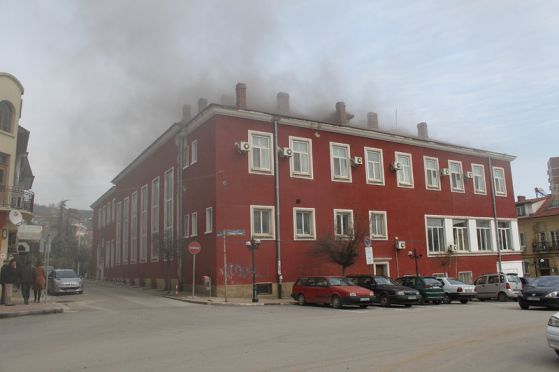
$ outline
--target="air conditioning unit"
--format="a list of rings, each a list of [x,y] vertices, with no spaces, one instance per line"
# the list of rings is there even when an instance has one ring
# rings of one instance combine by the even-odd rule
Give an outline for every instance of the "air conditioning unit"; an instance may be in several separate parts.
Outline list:
[[[404,241],[397,241],[396,244],[396,249],[399,250],[404,250],[406,247],[406,242]]]
[[[440,171],[441,176],[449,176],[450,174],[450,170],[447,168],[441,168]]]
[[[351,158],[351,165],[353,166],[362,165],[363,163],[363,158],[358,156],[355,156]]]
[[[293,156],[293,150],[288,147],[284,147],[286,148],[281,148],[279,151],[279,155],[283,157],[289,157]]]
[[[239,153],[246,153],[250,151],[251,147],[249,143],[247,142],[236,142],[235,145],[236,148]]]
[[[473,177],[473,172],[469,171],[468,171],[464,173],[464,177],[467,179],[472,179]]]
[[[392,171],[397,171],[401,169],[401,164],[395,161],[393,161],[390,165]]]
[[[456,252],[457,250],[457,249],[456,245],[452,244],[451,243],[448,247],[448,251],[451,252]]]

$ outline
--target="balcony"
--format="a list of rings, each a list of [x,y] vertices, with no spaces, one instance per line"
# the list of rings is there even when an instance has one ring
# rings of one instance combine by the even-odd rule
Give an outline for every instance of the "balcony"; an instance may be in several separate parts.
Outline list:
[[[539,241],[534,241],[532,245],[534,253],[535,252],[558,252],[559,250],[559,242]]]
[[[29,190],[23,190],[23,189],[0,186],[0,209],[16,209],[25,212],[32,213],[34,206],[34,193]]]

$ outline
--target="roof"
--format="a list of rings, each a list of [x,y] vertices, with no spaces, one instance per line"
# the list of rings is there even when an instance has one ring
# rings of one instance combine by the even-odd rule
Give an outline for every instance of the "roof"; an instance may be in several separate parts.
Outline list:
[[[525,216],[519,216],[519,219],[523,219],[543,217],[559,216],[559,195],[550,194],[544,197],[536,198],[527,200],[523,202],[516,203],[516,205],[523,205],[529,203],[533,203],[543,201],[542,205],[533,213],[529,215]]]
[[[105,199],[113,194],[115,190],[115,187],[113,186],[102,195],[94,202],[90,205],[90,208],[94,209],[100,204],[105,201]]]
[[[22,94],[24,94],[24,88],[22,84],[16,77],[11,74],[3,72],[0,72],[0,77],[6,77],[14,81],[21,91]]]

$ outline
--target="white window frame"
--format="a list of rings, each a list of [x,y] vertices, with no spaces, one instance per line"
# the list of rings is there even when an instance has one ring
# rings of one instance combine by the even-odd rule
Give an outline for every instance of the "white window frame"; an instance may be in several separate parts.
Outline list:
[[[209,234],[213,232],[213,207],[207,207],[205,211],[206,226],[205,230],[205,234]]]
[[[493,230],[492,225],[490,220],[476,219],[475,222],[477,243],[478,247],[478,251],[483,252],[489,252],[493,251],[493,244],[492,246],[493,238]],[[486,241],[487,247],[483,247],[482,239],[479,238],[481,234],[485,235],[485,239]],[[489,224],[488,226],[479,226],[477,222],[485,222]]]
[[[129,257],[128,253],[129,245],[130,220],[130,200],[128,196],[123,199],[123,239],[122,256],[122,260],[123,264],[129,264]]]
[[[426,239],[427,249],[429,254],[446,254],[447,250],[446,234],[445,229],[445,219],[441,217],[431,216],[426,216],[425,224],[426,228]],[[430,236],[435,236],[436,233],[438,240],[438,247],[431,247],[430,242]],[[442,226],[429,226],[429,220],[438,220],[442,222]],[[435,248],[439,248],[436,251]]]
[[[397,181],[397,186],[404,188],[414,188],[413,164],[413,158],[411,153],[395,152],[395,159],[397,163],[400,163],[400,169],[396,171]],[[409,174],[410,182],[403,180],[406,168],[400,160],[400,157],[407,157],[409,160]]]
[[[197,140],[193,140],[191,144],[191,150],[190,165],[197,163],[198,159],[198,155],[197,146],[198,142]]]
[[[183,138],[183,142],[182,147],[183,145],[182,153],[183,169],[185,169],[189,167],[190,163],[190,148],[188,145],[188,143],[187,138]]]
[[[151,240],[150,244],[151,250],[150,254],[152,263],[159,260],[160,249],[159,245],[161,239],[154,241],[154,236],[158,236],[160,229],[160,205],[161,187],[160,177],[158,176],[152,180],[151,197],[151,216],[150,220],[151,226]]]
[[[494,165],[493,170],[493,186],[495,191],[495,195],[497,196],[506,197],[507,195],[506,185],[505,170],[503,167],[495,167]],[[502,180],[502,190],[499,190],[497,186],[498,186],[499,181],[497,180]],[[497,171],[501,171],[502,173],[502,178],[497,176]]]
[[[197,212],[192,212],[191,217],[191,222],[190,237],[195,237],[197,236],[198,226],[197,216]]]
[[[106,223],[108,226],[111,222],[111,201],[110,201],[108,202],[107,203],[107,208]]]
[[[140,262],[147,262],[147,221],[148,199],[148,184],[142,186],[140,192]]]
[[[250,219],[251,235],[253,238],[257,238],[261,240],[271,240],[275,239],[275,210],[274,206],[260,205],[250,205]],[[270,231],[269,233],[256,233],[254,223],[255,223],[254,218],[254,212],[257,210],[265,210],[269,211],[270,215],[269,223]]]
[[[164,213],[163,230],[166,238],[171,240],[173,232],[174,211],[173,207],[174,197],[174,168],[172,167],[165,172],[164,177],[163,193],[164,195]]]
[[[102,208],[103,212],[102,213],[102,225],[104,228],[107,224],[106,222],[107,212],[107,207],[105,204]]]
[[[115,240],[111,240],[111,250],[113,259],[112,264],[113,268],[116,264],[116,256],[117,256]]]
[[[387,217],[387,212],[385,211],[369,211],[369,235],[371,240],[388,240]],[[374,234],[373,217],[375,216],[382,216],[382,227],[383,233],[382,235],[376,234]]]
[[[449,160],[448,165],[450,174],[449,179],[451,192],[463,193],[465,192],[464,183],[463,169],[461,161]],[[457,166],[459,170],[453,170],[453,166]],[[456,180],[457,185],[455,187],[454,182]]]
[[[293,232],[294,240],[316,240],[316,229],[315,212],[315,208],[303,208],[297,207],[293,209]],[[309,225],[311,232],[310,234],[299,234],[297,227],[297,214],[301,212],[302,213],[310,213],[311,216],[310,221],[310,225]]]
[[[272,133],[255,131],[249,130],[248,133],[250,146],[251,148],[249,152],[248,160],[249,164],[249,173],[257,174],[270,175],[274,175],[274,163],[273,142]],[[253,163],[253,152],[258,148],[254,146],[253,136],[267,137],[269,146],[268,151],[268,156],[269,168],[256,168]]]
[[[117,210],[116,211],[116,247],[118,262],[118,264],[120,264],[120,260],[122,248],[121,244],[122,242],[122,236],[121,238],[122,232],[122,203],[120,200],[116,205]]]
[[[383,150],[378,148],[364,147],[365,159],[366,180],[367,184],[376,185],[385,185],[384,170]],[[379,174],[377,178],[376,176],[371,174],[369,167],[369,163],[375,164],[376,162],[370,158],[370,153],[378,153],[379,157]]]
[[[469,231],[469,219],[465,218],[452,218],[452,230],[454,241],[457,251],[462,252],[467,252],[471,251],[471,247],[472,243],[470,240]],[[455,222],[461,222],[464,221],[466,226],[462,227],[463,226],[454,226]]]
[[[514,242],[512,225],[511,221],[505,220],[498,220],[497,224],[497,228],[499,236],[498,243],[501,251],[514,251]],[[499,224],[503,223],[507,225],[506,227],[500,227]]]
[[[525,251],[526,249],[526,233],[524,232],[519,232],[520,249],[521,251]],[[553,245],[553,240],[552,243]]]
[[[330,142],[330,154],[331,176],[331,180],[334,182],[341,182],[352,183],[352,172],[350,158],[351,160],[351,154],[350,145],[341,143],[334,142]],[[340,159],[340,170],[343,161],[347,170],[347,176],[337,175],[335,173],[335,159]],[[342,158],[334,157],[334,147],[344,148],[347,152],[347,158]]]
[[[184,238],[188,238],[190,235],[190,214],[185,214],[183,217],[183,222],[184,226],[183,231],[183,236]]]
[[[137,259],[137,254],[138,244],[137,246],[138,236],[138,194],[135,190],[131,195],[131,238],[130,263],[132,264],[136,263]]]
[[[353,232],[354,220],[354,215],[353,210],[349,209],[334,209],[334,234],[336,238],[341,239],[349,239],[353,238],[353,233],[351,235],[346,234],[342,233],[338,234],[338,220],[337,218],[338,214],[349,214],[349,222],[348,220],[349,225],[347,228],[351,230]]]
[[[484,165],[472,163],[471,166],[473,179],[472,177],[472,185],[474,190],[474,194],[483,195],[487,195],[487,190],[485,176],[485,169]],[[477,178],[481,178],[480,183],[481,184],[483,185],[483,189],[481,189],[477,188]],[[480,175],[476,175],[476,169],[481,170],[481,174]]]
[[[459,271],[458,274],[458,280],[459,280],[467,284],[472,284],[473,282],[473,272],[471,271]],[[462,277],[466,276],[464,275],[469,276],[470,280],[464,280],[464,278]]]
[[[115,217],[116,213],[115,209],[116,205],[116,200],[117,199],[113,198],[112,203],[112,220],[113,224],[115,221]]]
[[[290,136],[289,139],[290,149],[294,152],[290,159],[290,175],[292,178],[296,178],[313,179],[313,161],[312,140],[308,138]],[[295,170],[295,163],[296,153],[294,143],[297,142],[305,142],[308,147],[307,159],[308,163],[308,172],[298,171]]]
[[[425,181],[426,190],[430,190],[441,191],[441,185],[440,170],[438,158],[427,156],[423,157],[424,161]],[[429,172],[436,181],[436,185],[430,184],[429,179]],[[428,161],[434,161],[435,165],[434,169],[428,167]]]

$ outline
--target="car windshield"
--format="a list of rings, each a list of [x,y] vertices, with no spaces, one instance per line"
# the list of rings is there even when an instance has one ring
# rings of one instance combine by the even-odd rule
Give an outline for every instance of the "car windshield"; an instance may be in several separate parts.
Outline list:
[[[382,285],[398,285],[389,278],[380,276],[374,278],[377,284]]]
[[[507,280],[510,282],[516,283],[520,283],[520,280],[517,275],[507,274]]]
[[[77,278],[77,276],[73,270],[56,270],[56,278]]]
[[[535,279],[529,283],[533,287],[559,287],[559,276],[546,276]]]
[[[463,282],[455,279],[447,279],[448,283],[452,284],[453,285],[464,285],[467,284]]]
[[[437,279],[431,278],[424,278],[424,281],[426,285],[435,286],[441,286],[441,284]]]
[[[333,278],[328,278],[328,283],[333,286],[350,286],[354,285],[346,279],[344,278],[339,278],[335,277]]]

